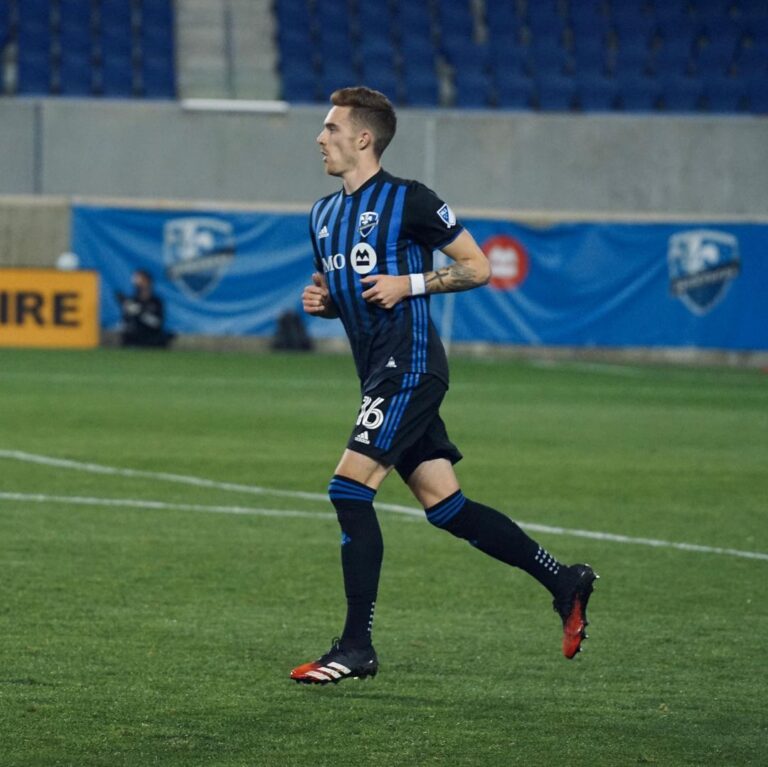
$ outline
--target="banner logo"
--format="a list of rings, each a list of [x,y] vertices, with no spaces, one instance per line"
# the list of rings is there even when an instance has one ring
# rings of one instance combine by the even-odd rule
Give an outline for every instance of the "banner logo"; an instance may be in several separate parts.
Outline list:
[[[377,254],[373,247],[366,243],[359,243],[353,247],[350,259],[353,270],[360,275],[367,275],[376,267],[377,261]]]
[[[491,287],[501,290],[512,290],[517,288],[526,280],[530,267],[530,260],[527,252],[521,243],[509,235],[503,234],[492,236],[480,246],[490,262],[492,276],[490,282]]]
[[[378,213],[373,211],[366,211],[361,214],[359,220],[358,233],[365,239],[373,230],[377,226],[379,219]]]
[[[730,284],[740,274],[740,258],[737,237],[727,233],[711,230],[699,229],[679,233],[670,237],[668,245],[668,263],[671,293],[682,301],[691,312],[698,315],[706,314],[724,297]]]
[[[164,226],[163,254],[167,275],[181,291],[191,298],[200,299],[209,294],[218,285],[235,256],[235,243],[232,224],[220,219],[209,217],[186,217],[169,220]]]

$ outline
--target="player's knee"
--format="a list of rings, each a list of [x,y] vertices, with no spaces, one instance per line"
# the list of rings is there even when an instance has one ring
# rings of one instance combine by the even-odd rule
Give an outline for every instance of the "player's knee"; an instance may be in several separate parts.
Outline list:
[[[467,523],[467,500],[460,489],[433,506],[425,510],[427,520],[435,526],[461,538],[470,538]]]
[[[339,475],[334,475],[328,484],[328,492],[329,498],[335,509],[340,522],[343,526],[344,521],[351,516],[358,515],[362,512],[368,511],[373,512],[373,500],[377,491],[361,483]]]

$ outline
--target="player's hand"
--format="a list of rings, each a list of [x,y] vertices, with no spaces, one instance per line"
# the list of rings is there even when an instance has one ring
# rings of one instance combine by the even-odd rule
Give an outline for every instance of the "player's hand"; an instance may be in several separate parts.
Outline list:
[[[335,316],[335,312],[325,280],[324,276],[315,272],[312,276],[312,284],[305,287],[302,294],[302,303],[304,311],[308,314],[316,316]]]
[[[386,309],[391,309],[411,293],[410,282],[408,275],[391,275],[381,274],[363,277],[360,282],[368,288],[362,294],[363,299]]]

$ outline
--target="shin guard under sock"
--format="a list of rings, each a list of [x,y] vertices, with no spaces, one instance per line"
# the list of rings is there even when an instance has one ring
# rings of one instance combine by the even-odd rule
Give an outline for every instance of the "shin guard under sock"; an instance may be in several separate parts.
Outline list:
[[[343,645],[351,647],[364,647],[370,645],[374,609],[383,554],[383,540],[373,504],[376,490],[356,481],[335,474],[329,485],[329,497],[335,508],[341,529],[341,558],[347,607],[347,616],[341,639]]]
[[[425,511],[429,522],[469,542],[483,552],[507,564],[518,567],[531,575],[553,594],[557,592],[558,576],[561,566],[547,551],[527,535],[518,525],[505,515],[491,508],[465,498],[460,490]]]

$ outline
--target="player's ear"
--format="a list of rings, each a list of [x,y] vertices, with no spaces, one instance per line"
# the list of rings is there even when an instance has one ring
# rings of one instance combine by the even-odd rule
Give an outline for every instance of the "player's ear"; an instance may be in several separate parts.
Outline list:
[[[360,132],[358,139],[358,145],[361,150],[365,149],[373,143],[373,137],[369,131],[365,131],[365,130]]]

